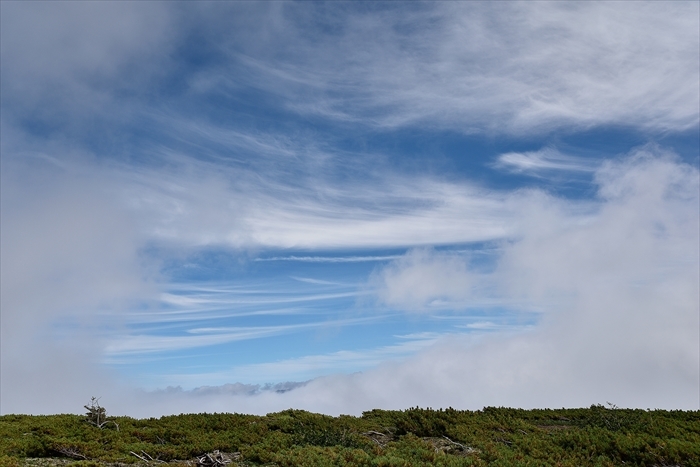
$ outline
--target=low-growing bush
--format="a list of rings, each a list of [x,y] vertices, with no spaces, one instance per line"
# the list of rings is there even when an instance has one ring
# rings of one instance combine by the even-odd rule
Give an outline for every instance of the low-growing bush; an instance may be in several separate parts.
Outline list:
[[[299,410],[291,410],[260,416],[221,413],[180,415],[145,419],[110,417],[115,423],[105,424],[106,414],[93,421],[77,415],[34,416],[20,415],[0,415],[0,467],[62,466],[69,462],[71,467],[89,467],[135,463],[155,467],[163,463],[195,466],[197,457],[217,451],[227,454],[231,466],[277,465],[302,466],[528,466],[614,466],[619,465],[700,467],[700,411],[627,410],[611,406],[594,405],[587,409],[533,410],[488,407],[480,411],[438,410],[415,408],[403,411],[372,410],[359,417],[346,416],[332,417]],[[28,463],[30,458],[45,458],[49,464]]]

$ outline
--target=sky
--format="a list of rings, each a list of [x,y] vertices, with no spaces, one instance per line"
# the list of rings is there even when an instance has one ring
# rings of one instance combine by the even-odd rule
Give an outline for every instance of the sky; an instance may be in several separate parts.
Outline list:
[[[1,8],[0,117],[0,413],[79,413],[94,395],[110,413],[138,417],[195,412],[266,413],[293,408],[335,415],[418,406],[477,410],[487,406],[534,408],[585,407],[609,402],[621,407],[700,410],[700,2],[158,2],[2,1]]]

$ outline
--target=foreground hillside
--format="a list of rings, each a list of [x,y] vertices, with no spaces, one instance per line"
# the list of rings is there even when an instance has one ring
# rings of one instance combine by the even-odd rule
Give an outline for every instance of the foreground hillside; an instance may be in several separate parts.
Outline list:
[[[358,417],[345,416],[333,417],[292,410],[260,416],[233,414],[195,414],[146,419],[111,417],[93,413],[93,418],[75,415],[38,416],[8,415],[0,417],[0,466],[59,466],[80,467],[128,464],[156,466],[165,463],[206,467],[275,465],[280,466],[574,466],[700,466],[700,411],[625,410],[614,407],[593,406],[588,409],[532,410],[486,408],[480,411],[413,409],[402,411],[373,410]]]

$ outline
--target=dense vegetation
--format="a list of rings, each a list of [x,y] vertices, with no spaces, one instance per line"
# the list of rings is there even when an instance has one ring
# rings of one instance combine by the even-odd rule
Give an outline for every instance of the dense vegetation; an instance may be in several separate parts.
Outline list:
[[[416,408],[404,411],[372,410],[359,417],[331,417],[294,409],[262,416],[235,414],[194,414],[145,419],[114,417],[98,419],[75,415],[34,416],[8,415],[0,416],[0,467],[19,466],[50,466],[91,467],[108,464],[148,464],[154,467],[163,463],[196,465],[203,454],[220,451],[219,459],[230,466],[276,465],[281,466],[516,466],[700,466],[700,411],[629,410],[597,405],[586,409],[528,410],[489,407],[480,411],[436,410]]]

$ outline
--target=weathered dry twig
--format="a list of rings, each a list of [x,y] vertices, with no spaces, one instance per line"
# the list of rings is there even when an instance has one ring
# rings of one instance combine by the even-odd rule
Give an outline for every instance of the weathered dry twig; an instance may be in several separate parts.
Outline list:
[[[362,433],[362,435],[367,437],[376,443],[380,448],[384,448],[387,442],[392,441],[392,436],[387,434],[371,430],[366,432]]]
[[[132,451],[130,451],[130,455],[131,454],[138,458],[147,463],[149,462],[148,459],[146,459],[138,454]]]
[[[511,446],[513,443],[512,441],[502,438],[498,437],[494,439],[496,442],[500,442],[507,445],[507,446]]]
[[[459,443],[452,440],[446,436],[442,435],[444,436],[442,437],[451,443],[455,445],[460,447],[462,450],[466,450],[467,448],[463,445]]]
[[[65,455],[65,456],[70,457],[75,459],[88,460],[86,456],[79,452],[74,448],[66,447],[60,447],[56,449],[54,449],[58,452]]]
[[[147,463],[153,462],[162,463],[166,463],[166,462],[157,458],[155,459],[149,454],[143,450],[141,450],[141,455],[138,454],[132,451],[130,451],[130,453],[143,461]]]
[[[468,453],[476,452],[478,450],[469,446],[466,446],[460,443],[456,442],[452,440],[446,436],[443,435],[443,438],[462,449],[463,452]]]
[[[218,450],[216,450],[211,453],[208,453],[198,457],[197,460],[197,465],[204,467],[222,467],[232,462],[230,459]]]

